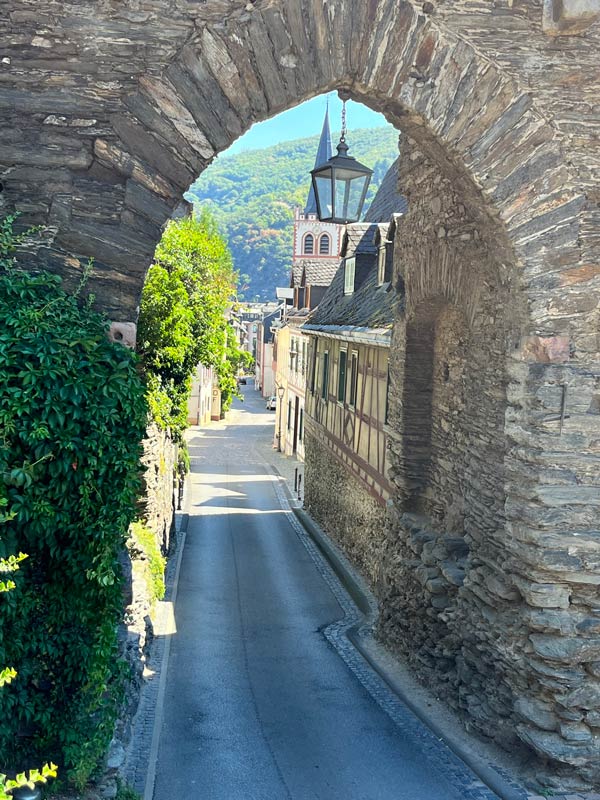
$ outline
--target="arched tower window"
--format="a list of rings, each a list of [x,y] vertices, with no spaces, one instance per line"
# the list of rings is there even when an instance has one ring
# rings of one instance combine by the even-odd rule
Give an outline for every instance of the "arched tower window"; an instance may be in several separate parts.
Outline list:
[[[308,233],[304,238],[303,247],[303,254],[308,255],[312,255],[314,252],[314,238],[312,234]]]
[[[325,233],[320,236],[319,242],[319,255],[329,255],[331,250],[331,240],[329,234]]]

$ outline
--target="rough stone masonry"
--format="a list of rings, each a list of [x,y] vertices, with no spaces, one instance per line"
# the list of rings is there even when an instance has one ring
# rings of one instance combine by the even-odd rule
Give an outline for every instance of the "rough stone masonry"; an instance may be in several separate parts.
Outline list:
[[[482,729],[507,741],[516,735],[544,757],[575,770],[588,782],[600,781],[600,533],[598,528],[600,429],[600,25],[598,0],[449,0],[423,3],[406,0],[124,0],[10,0],[0,0],[0,209],[21,211],[21,222],[46,226],[30,264],[49,267],[75,284],[88,257],[95,258],[91,288],[121,335],[131,337],[142,283],[161,229],[198,173],[249,126],[316,94],[338,88],[381,112],[405,134],[401,183],[411,202],[396,245],[396,284],[405,295],[405,311],[397,321],[392,358],[392,474],[397,493],[389,512],[381,629]]]

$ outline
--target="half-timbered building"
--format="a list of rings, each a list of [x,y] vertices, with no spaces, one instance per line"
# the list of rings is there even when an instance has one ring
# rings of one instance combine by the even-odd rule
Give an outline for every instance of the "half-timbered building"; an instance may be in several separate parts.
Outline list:
[[[392,285],[393,237],[396,222],[393,218],[391,223],[360,223],[348,225],[343,236],[340,265],[328,291],[303,328],[310,337],[308,360],[305,423],[305,506],[363,567],[372,580],[377,580],[378,543],[382,542],[385,507],[392,490],[387,478],[387,399],[389,380],[388,366],[393,320],[400,297]]]

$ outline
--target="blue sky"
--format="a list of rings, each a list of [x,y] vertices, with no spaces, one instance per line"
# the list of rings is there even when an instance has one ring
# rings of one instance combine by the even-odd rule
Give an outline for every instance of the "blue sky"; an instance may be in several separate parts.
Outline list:
[[[326,97],[329,97],[330,125],[333,133],[341,129],[341,115],[342,103],[335,92],[323,95],[305,102],[268,120],[255,124],[221,155],[230,155],[246,150],[258,149],[282,142],[307,137],[320,133],[326,108]],[[382,115],[369,109],[363,105],[348,100],[347,107],[347,130],[384,126],[389,124]]]

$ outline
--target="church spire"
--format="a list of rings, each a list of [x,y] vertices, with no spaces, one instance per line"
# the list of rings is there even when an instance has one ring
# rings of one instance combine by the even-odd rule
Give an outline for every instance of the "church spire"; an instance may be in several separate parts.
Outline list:
[[[315,168],[328,161],[332,156],[332,147],[331,134],[329,122],[328,105],[328,100],[318,148],[315,160]],[[316,200],[312,183],[304,212],[306,214],[317,214],[317,209]]]

